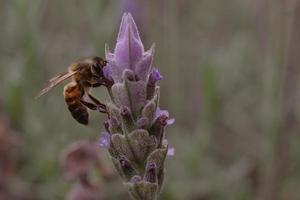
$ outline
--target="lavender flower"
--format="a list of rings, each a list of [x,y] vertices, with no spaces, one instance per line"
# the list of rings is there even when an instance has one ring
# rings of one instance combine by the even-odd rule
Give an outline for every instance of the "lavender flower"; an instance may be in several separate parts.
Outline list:
[[[157,199],[161,190],[165,173],[164,162],[167,154],[172,155],[175,153],[173,148],[169,149],[165,137],[165,127],[174,123],[174,119],[170,119],[168,111],[159,109],[159,90],[158,81],[163,78],[157,69],[152,67],[154,52],[154,45],[147,51],[145,51],[136,25],[130,13],[125,13],[122,18],[121,24],[114,52],[110,51],[107,44],[105,52],[108,63],[104,70],[104,76],[113,82],[112,86],[108,88],[111,98],[111,102],[106,103],[109,117],[105,123],[105,127],[108,133],[103,134],[100,140],[101,146],[109,146],[108,149],[115,167],[122,178],[132,198],[136,200],[153,200]]]
[[[156,110],[155,115],[155,119],[156,119],[162,116],[167,116],[165,117],[169,119],[166,120],[167,125],[171,125],[175,123],[175,118],[169,118],[169,112],[166,110],[162,110],[158,107]]]
[[[100,136],[99,143],[101,147],[109,147],[110,145],[110,134],[106,132],[102,132]]]
[[[168,150],[167,155],[170,156],[174,156],[175,154],[175,148],[168,148]]]
[[[149,77],[148,84],[151,85],[155,86],[158,81],[163,79],[163,76],[162,76],[157,68],[153,68]]]

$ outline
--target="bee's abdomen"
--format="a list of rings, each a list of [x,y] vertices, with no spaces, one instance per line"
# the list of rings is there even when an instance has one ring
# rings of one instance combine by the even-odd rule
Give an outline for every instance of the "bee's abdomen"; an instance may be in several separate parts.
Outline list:
[[[64,97],[69,110],[74,119],[78,121],[78,122],[82,124],[87,125],[89,120],[89,114],[87,109],[80,101],[82,94],[83,90],[74,82],[72,82],[65,86],[64,91]]]
[[[67,101],[68,107],[68,108],[74,119],[75,119],[80,123],[86,125],[88,124],[89,115],[86,107],[83,106],[79,100],[69,103]]]

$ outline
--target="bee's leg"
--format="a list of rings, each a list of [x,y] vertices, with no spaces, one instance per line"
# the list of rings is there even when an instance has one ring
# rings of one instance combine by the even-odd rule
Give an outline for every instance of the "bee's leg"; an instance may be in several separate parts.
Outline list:
[[[106,105],[102,103],[96,98],[90,94],[88,93],[89,98],[93,101],[93,103],[97,105],[98,107],[99,108],[103,110],[107,111]]]
[[[100,83],[93,83],[95,84],[90,84],[90,87],[99,87],[104,84]]]
[[[97,110],[97,106],[95,104],[82,100],[80,100],[81,103],[88,108],[92,110]]]
[[[93,96],[89,93],[87,93],[89,98],[91,99],[93,103],[91,103],[87,104],[88,102],[83,103],[84,105],[85,103],[88,108],[88,106],[92,107],[90,109],[95,110],[99,110],[100,112],[107,113],[107,109],[105,104],[101,103],[97,98]],[[100,82],[93,83],[87,82],[86,84],[90,87],[98,87],[102,85],[104,85]],[[96,109],[93,107],[96,106]],[[92,106],[91,104],[92,104],[94,105]]]
[[[107,81],[109,80],[103,79],[105,80],[101,79],[99,80],[95,83],[89,83],[90,87],[98,87],[103,86],[107,87],[111,84]]]
[[[93,103],[88,102],[81,99],[80,101],[83,105],[92,110],[98,110],[99,112],[106,113],[106,109],[104,109]]]

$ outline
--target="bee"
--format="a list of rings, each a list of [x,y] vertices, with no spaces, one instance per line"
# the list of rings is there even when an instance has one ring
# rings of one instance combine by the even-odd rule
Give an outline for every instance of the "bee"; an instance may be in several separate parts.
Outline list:
[[[72,78],[72,81],[65,86],[63,92],[65,101],[72,116],[76,121],[84,125],[87,125],[89,121],[89,114],[88,109],[95,110],[103,113],[107,113],[106,106],[102,103],[95,97],[90,94],[90,89],[94,87],[104,86],[108,87],[110,83],[111,84],[109,80],[105,78],[103,72],[103,67],[107,65],[107,61],[99,57],[95,57],[91,58],[87,58],[81,59],[75,62],[69,66],[68,71],[57,75],[52,78],[48,81],[46,85],[36,96],[36,99],[48,92],[56,86],[68,78]],[[89,98],[90,101],[85,100]]]

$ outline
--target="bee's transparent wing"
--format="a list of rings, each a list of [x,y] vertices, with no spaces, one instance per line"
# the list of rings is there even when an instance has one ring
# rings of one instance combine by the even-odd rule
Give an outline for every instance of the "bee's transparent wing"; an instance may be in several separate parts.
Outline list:
[[[41,90],[38,93],[35,98],[38,98],[43,95],[49,91],[57,85],[63,81],[77,73],[77,71],[73,71],[71,72],[65,72],[61,74],[57,75],[52,78],[47,82],[45,87]]]

